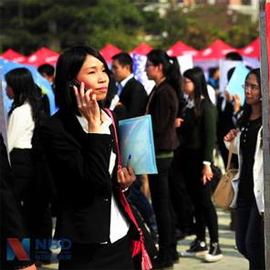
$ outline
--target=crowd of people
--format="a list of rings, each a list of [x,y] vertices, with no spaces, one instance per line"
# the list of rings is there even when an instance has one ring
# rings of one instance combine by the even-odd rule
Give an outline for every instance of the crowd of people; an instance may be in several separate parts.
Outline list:
[[[244,82],[245,101],[242,107],[238,95],[234,96],[224,89],[219,89],[218,68],[210,69],[208,82],[201,67],[190,68],[182,74],[177,58],[169,57],[164,50],[155,49],[148,53],[145,69],[148,78],[156,83],[148,97],[143,85],[133,76],[133,62],[129,53],[121,52],[113,57],[111,70],[102,56],[96,49],[86,46],[74,46],[62,53],[58,60],[56,68],[46,64],[37,69],[52,85],[58,110],[54,115],[50,116],[48,100],[35,83],[30,72],[25,68],[16,68],[5,75],[7,96],[14,101],[8,114],[7,145],[1,140],[1,176],[1,217],[5,217],[1,223],[1,258],[5,258],[8,251],[6,241],[11,238],[23,239],[29,236],[31,256],[26,260],[1,260],[2,269],[35,269],[39,264],[50,263],[51,251],[49,246],[44,248],[42,257],[35,248],[36,239],[47,239],[68,240],[71,244],[68,250],[63,248],[58,256],[60,269],[158,269],[170,267],[182,257],[201,256],[205,262],[217,262],[223,258],[222,247],[219,242],[218,216],[212,199],[214,172],[214,149],[220,154],[226,167],[229,141],[235,144],[235,155],[231,165],[239,169],[232,182],[235,193],[233,204],[231,229],[236,229],[236,244],[239,251],[249,262],[250,269],[265,269],[264,258],[264,232],[263,227],[264,209],[261,82],[259,69],[250,70]],[[141,116],[151,114],[157,169],[157,174],[137,175],[132,166],[121,166],[117,128],[118,120]],[[179,253],[177,249],[177,241],[188,235],[196,235],[188,249]],[[241,56],[236,53],[229,53],[225,58],[241,62]],[[142,185],[149,183],[150,198],[143,192]],[[52,237],[53,226],[52,217],[56,218],[55,232]],[[229,69],[228,80],[234,71]],[[206,228],[209,233],[209,243],[206,237]]]

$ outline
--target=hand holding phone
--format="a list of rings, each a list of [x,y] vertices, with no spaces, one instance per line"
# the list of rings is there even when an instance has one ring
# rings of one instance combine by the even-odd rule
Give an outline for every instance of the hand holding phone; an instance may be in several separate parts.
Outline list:
[[[100,129],[101,123],[101,114],[99,105],[96,98],[96,95],[94,94],[92,89],[85,90],[85,86],[84,81],[80,83],[76,80],[74,80],[70,83],[74,85],[73,86],[74,93],[77,101],[78,109],[82,116],[84,116],[88,122],[88,132],[92,133],[98,133]],[[79,83],[79,87],[78,88],[78,83]]]

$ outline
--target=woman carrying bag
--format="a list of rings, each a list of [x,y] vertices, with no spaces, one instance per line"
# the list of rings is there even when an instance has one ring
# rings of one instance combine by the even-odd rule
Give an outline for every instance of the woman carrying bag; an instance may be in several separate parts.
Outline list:
[[[106,97],[109,83],[109,69],[104,59],[96,49],[86,46],[74,46],[60,55],[56,70],[55,89],[56,101],[59,109],[42,128],[41,133],[42,140],[56,187],[59,212],[57,217],[56,232],[56,239],[70,239],[72,244],[69,253],[71,259],[65,260],[65,249],[59,255],[59,269],[135,269],[131,258],[141,249],[134,245],[135,240],[139,240],[140,231],[132,214],[123,192],[135,181],[135,175],[133,169],[129,166],[121,168],[116,128],[113,116],[103,110],[101,103]],[[144,252],[142,244],[142,255],[145,259]],[[131,251],[131,243],[134,243]]]
[[[250,71],[246,78],[245,83],[243,87],[245,91],[245,102],[243,112],[238,121],[239,130],[234,129],[229,132],[224,138],[227,145],[235,138],[234,143],[234,150],[238,155],[239,167],[239,171],[233,179],[232,183],[234,190],[234,198],[231,207],[236,207],[236,244],[239,251],[244,257],[248,259],[251,270],[260,269],[265,269],[264,248],[264,231],[263,227],[264,207],[264,185],[263,162],[262,127],[262,106],[260,73],[260,69],[255,69]]]

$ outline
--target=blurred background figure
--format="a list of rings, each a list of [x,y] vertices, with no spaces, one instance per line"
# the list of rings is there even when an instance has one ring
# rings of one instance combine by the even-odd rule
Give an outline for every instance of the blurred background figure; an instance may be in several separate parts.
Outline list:
[[[219,67],[212,67],[208,69],[208,81],[207,83],[212,86],[215,90],[218,90],[219,88],[219,80],[220,78]]]
[[[112,57],[112,71],[115,82],[116,80],[117,91],[116,96],[113,97],[113,102],[115,102],[118,97],[118,101],[115,105],[111,103],[111,107],[112,106],[116,106],[122,104],[125,108],[126,113],[125,118],[128,118],[140,116],[144,114],[147,100],[147,94],[143,85],[139,81],[134,78],[133,71],[133,61],[130,55],[126,52],[122,52],[117,54]],[[114,109],[113,107],[110,109]]]
[[[54,85],[55,71],[55,70],[54,66],[53,66],[49,64],[43,64],[38,67],[38,72],[52,85]]]

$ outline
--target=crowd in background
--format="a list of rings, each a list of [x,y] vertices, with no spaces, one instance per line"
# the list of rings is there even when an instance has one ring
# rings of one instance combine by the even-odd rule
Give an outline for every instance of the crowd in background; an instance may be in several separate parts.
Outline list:
[[[62,250],[59,257],[59,269],[105,269],[109,266],[113,269],[141,269],[140,261],[144,250],[134,256],[129,248],[130,241],[139,240],[138,224],[144,235],[146,247],[154,269],[170,267],[181,258],[201,255],[205,262],[215,262],[223,259],[222,248],[219,243],[218,222],[216,208],[212,200],[213,187],[217,184],[214,175],[214,150],[220,155],[226,168],[228,154],[227,143],[235,137],[235,152],[232,165],[240,170],[234,179],[235,198],[231,218],[231,229],[236,230],[236,242],[239,252],[248,259],[251,269],[264,269],[263,221],[264,205],[263,197],[262,124],[261,83],[259,69],[250,70],[243,84],[246,99],[242,107],[239,96],[230,94],[226,89],[219,89],[219,68],[211,68],[207,81],[202,68],[196,67],[187,70],[182,74],[176,58],[168,56],[165,51],[155,49],[148,53],[145,68],[147,77],[156,83],[148,96],[143,86],[133,75],[133,60],[128,53],[122,52],[114,56],[110,70],[102,56],[94,48],[79,46],[70,49],[60,55],[55,72],[54,67],[47,64],[40,66],[37,71],[52,84],[59,111],[51,117],[47,97],[41,91],[26,68],[13,69],[5,75],[7,96],[14,101],[8,114],[7,145],[11,169],[1,164],[1,180],[1,194],[5,186],[11,195],[3,198],[14,204],[13,212],[5,213],[12,210],[1,207],[1,215],[14,216],[17,223],[22,225],[9,230],[14,224],[1,227],[6,237],[23,237],[28,236],[32,239],[52,239],[52,217],[56,217],[55,237],[72,239],[71,259],[66,261]],[[114,121],[145,115],[151,114],[157,167],[159,173],[151,175],[137,175],[131,167],[118,168],[117,137],[112,130]],[[51,250],[47,248],[44,257],[39,258],[34,249],[28,262],[22,264],[20,260],[9,262],[2,266],[11,269],[35,269],[35,265],[50,263]],[[189,235],[195,236],[188,249],[179,253],[177,249],[177,241]],[[129,217],[122,201],[122,194],[126,197],[139,224]],[[243,61],[239,53],[228,53],[225,58],[232,61]],[[147,182],[149,186],[150,199],[142,188]],[[229,80],[235,70],[231,68],[227,75]],[[114,114],[113,119],[104,108],[109,108]],[[209,233],[209,242],[206,236],[206,228]],[[7,219],[3,223],[12,222]]]

